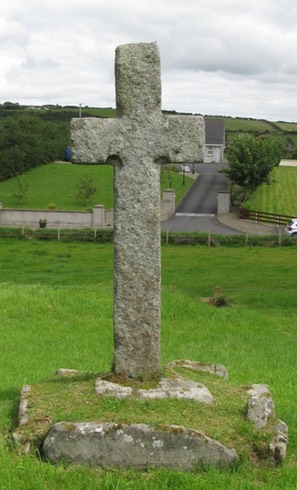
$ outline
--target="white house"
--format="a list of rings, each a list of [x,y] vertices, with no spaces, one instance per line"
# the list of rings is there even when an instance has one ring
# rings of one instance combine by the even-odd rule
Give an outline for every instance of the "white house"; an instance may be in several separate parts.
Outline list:
[[[223,119],[209,118],[205,118],[205,146],[204,163],[222,163],[224,160],[225,136],[225,128]]]

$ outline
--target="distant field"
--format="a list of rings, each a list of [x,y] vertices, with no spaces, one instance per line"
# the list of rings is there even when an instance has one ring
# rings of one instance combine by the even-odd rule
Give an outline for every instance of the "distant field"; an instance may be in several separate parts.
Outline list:
[[[114,200],[113,189],[113,170],[112,166],[106,165],[78,165],[64,163],[60,164],[49,164],[37,167],[26,172],[23,176],[28,185],[28,199],[27,203],[20,203],[11,195],[16,186],[16,178],[10,179],[4,182],[0,182],[0,201],[5,207],[14,208],[37,209],[47,209],[50,203],[54,203],[57,209],[64,210],[84,210],[85,208],[81,202],[75,197],[76,189],[79,179],[88,176],[93,178],[98,190],[90,202],[89,207],[92,207],[97,204],[103,204],[107,209],[113,207]],[[166,170],[162,172],[162,178],[161,189],[165,189],[170,187],[169,177],[172,179],[171,184],[176,193],[176,202],[180,201],[186,191],[191,187],[193,180],[189,177],[185,177],[185,185],[183,185],[183,175],[170,170],[169,175]]]
[[[228,118],[224,118],[225,126],[226,131],[238,131],[238,130],[242,131],[257,132],[272,131],[276,131],[276,127],[274,129],[270,122],[262,120],[247,119],[235,118]]]
[[[285,131],[297,131],[297,123],[283,122],[278,122],[274,123],[282,130]]]
[[[251,200],[252,209],[267,212],[289,215],[297,215],[297,201],[296,197],[297,181],[297,167],[288,167],[283,166],[279,167],[275,167],[271,173],[273,181],[271,184],[263,184],[257,189]]]

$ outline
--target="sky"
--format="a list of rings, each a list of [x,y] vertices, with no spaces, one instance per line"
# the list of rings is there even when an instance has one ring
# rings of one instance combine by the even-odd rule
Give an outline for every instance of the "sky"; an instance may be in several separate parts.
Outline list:
[[[206,115],[217,115],[297,122],[297,0],[8,0],[2,0],[0,7],[0,103],[13,102],[29,105],[53,104],[98,107],[115,107],[114,60],[115,48],[120,44],[143,42],[158,42],[161,59],[162,87],[162,109]]]

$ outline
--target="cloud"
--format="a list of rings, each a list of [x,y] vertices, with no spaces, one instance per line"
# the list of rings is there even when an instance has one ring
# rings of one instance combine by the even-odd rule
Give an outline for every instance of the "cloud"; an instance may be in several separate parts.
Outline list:
[[[246,3],[234,0],[141,0],[52,0],[11,0],[0,6],[0,63],[3,68],[0,77],[0,92],[4,101],[10,99],[23,103],[41,103],[79,104],[105,106],[114,105],[114,52],[117,45],[132,42],[158,42],[161,56],[163,92],[163,107],[191,112],[249,115],[253,117],[296,118],[297,108],[295,89],[297,78],[297,61],[295,50],[297,43],[297,5],[294,0],[250,0]]]

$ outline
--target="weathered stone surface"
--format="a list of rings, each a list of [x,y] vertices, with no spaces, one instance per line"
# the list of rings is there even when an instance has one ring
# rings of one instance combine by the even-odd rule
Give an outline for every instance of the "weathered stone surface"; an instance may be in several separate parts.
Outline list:
[[[28,411],[29,403],[29,397],[31,389],[31,385],[24,385],[21,390],[20,397],[18,415],[18,426],[20,427],[28,423],[29,417]],[[27,454],[31,448],[31,442],[22,443],[22,438],[16,430],[12,435],[13,441],[20,447],[23,454]]]
[[[269,446],[270,452],[275,462],[278,463],[282,462],[285,458],[287,452],[288,438],[288,427],[283,421],[279,420],[277,424],[272,428],[275,434]]]
[[[202,363],[202,362],[187,360],[176,360],[172,361],[165,366],[170,369],[177,367],[181,367],[195,371],[210,372],[208,373],[214,374],[227,380],[228,378],[228,371],[226,367],[222,365],[218,364]]]
[[[119,384],[100,379],[96,379],[95,389],[95,393],[99,395],[112,396],[120,399],[125,398],[131,395],[133,391],[131,387],[122,386]]]
[[[274,403],[272,399],[271,394],[267,385],[263,384],[253,384],[251,389],[247,392],[249,396],[248,403],[248,407],[247,418],[254,424],[256,428],[260,429],[266,426],[269,418],[273,415],[274,411]]]
[[[78,376],[84,373],[83,372],[83,371],[72,369],[60,368],[55,372],[56,376],[64,377],[71,376]]]
[[[156,429],[144,424],[123,425],[108,423],[81,423],[73,424],[62,422],[52,427],[43,444],[43,454],[51,463],[58,463],[59,461],[103,468],[131,468],[146,469],[150,467],[162,467],[188,471],[193,470],[196,465],[203,464],[226,466],[235,462],[238,458],[235,450],[227,448],[218,442],[207,437],[201,433],[178,426],[165,426],[160,429]]]
[[[165,378],[161,379],[159,386],[155,389],[151,389],[147,390],[139,389],[138,392],[140,398],[151,399],[162,399],[167,398],[186,399],[190,399],[201,402],[206,403],[210,403],[214,400],[210,392],[206,386],[200,383],[187,379],[178,377],[175,379]]]
[[[28,419],[28,403],[29,405],[28,398],[28,394],[29,394],[31,390],[31,386],[29,385],[24,385],[22,389],[20,395],[20,399],[18,417],[18,423],[19,425],[23,425],[27,423]]]
[[[202,116],[178,116],[164,117],[161,112],[161,88],[159,51],[155,43],[140,43],[117,47],[115,64],[116,84],[117,118],[111,120],[89,119],[74,119],[72,123],[72,149],[73,161],[95,163],[109,162],[114,164],[115,194],[114,237],[115,252],[114,269],[114,336],[115,352],[114,371],[134,378],[142,374],[156,375],[160,366],[160,162],[198,162],[203,160],[204,136],[204,124]]]
[[[134,394],[131,387],[123,386],[119,384],[99,379],[96,380],[95,391],[97,395],[112,396],[122,399],[131,396],[135,398],[150,399],[163,399],[167,398],[184,399],[189,399],[200,402],[207,403],[211,403],[214,399],[206,386],[200,383],[187,379],[177,377],[174,379],[166,378],[162,378],[158,386],[154,389],[137,389]]]
[[[247,418],[254,424],[257,429],[261,429],[265,427],[271,417],[275,416],[274,410],[275,406],[268,386],[264,384],[254,384],[251,389],[247,392],[249,396],[248,405]],[[272,428],[274,434],[271,442],[268,448],[273,459],[276,464],[280,463],[286,456],[288,441],[288,427],[283,421],[279,420],[272,426]]]

